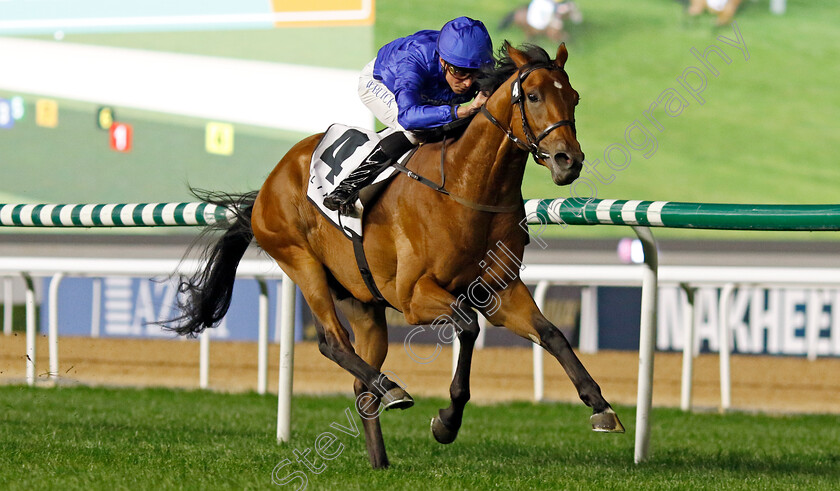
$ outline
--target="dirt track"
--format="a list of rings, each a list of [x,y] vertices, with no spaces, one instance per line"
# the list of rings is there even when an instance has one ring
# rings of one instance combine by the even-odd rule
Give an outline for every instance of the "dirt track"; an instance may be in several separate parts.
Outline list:
[[[174,341],[74,338],[60,339],[60,378],[65,382],[98,385],[198,388],[198,343],[194,341]],[[822,359],[812,362],[799,358],[732,356],[732,403],[734,408],[747,410],[840,413],[840,359]],[[472,400],[477,403],[507,400],[529,400],[533,399],[532,350],[525,348],[486,348],[475,353],[472,374]],[[255,343],[213,342],[210,349],[210,387],[216,390],[235,391],[257,390],[257,349]],[[448,396],[452,360],[451,351],[445,348],[431,364],[419,365],[405,353],[403,346],[394,344],[383,369],[395,372],[413,396]],[[635,405],[638,359],[636,352],[604,351],[595,355],[580,355],[582,360],[610,402]],[[314,343],[300,343],[295,348],[294,393],[351,393],[352,377],[321,355]],[[681,354],[657,353],[655,363],[654,406],[679,406]],[[715,408],[720,401],[717,355],[701,355],[695,361],[694,406],[701,408]],[[25,376],[25,340],[22,334],[10,337],[0,336],[0,383],[23,383]],[[545,355],[545,395],[547,400],[578,401],[574,388],[557,362]],[[46,338],[39,335],[36,362],[39,383],[47,383],[48,357]],[[276,392],[278,372],[278,345],[271,344],[269,356],[269,391]],[[430,349],[416,352],[418,356],[432,356]]]

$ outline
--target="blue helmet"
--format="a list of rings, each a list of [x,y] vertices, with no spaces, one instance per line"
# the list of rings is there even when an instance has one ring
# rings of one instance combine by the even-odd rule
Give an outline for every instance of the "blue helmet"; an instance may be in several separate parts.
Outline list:
[[[493,62],[492,53],[493,49],[491,39],[486,28],[482,22],[463,16],[447,22],[441,30],[437,43],[437,50],[441,58],[448,63],[457,67],[472,69],[476,69]]]

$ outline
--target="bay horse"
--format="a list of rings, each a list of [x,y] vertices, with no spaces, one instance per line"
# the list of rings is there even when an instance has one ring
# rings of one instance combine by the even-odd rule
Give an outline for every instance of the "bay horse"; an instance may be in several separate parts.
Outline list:
[[[352,243],[307,200],[310,159],[321,135],[313,135],[294,145],[276,166],[259,191],[217,201],[235,210],[237,217],[218,242],[206,248],[206,267],[182,285],[182,316],[171,321],[168,327],[183,335],[194,335],[219,322],[229,306],[237,264],[254,238],[299,287],[314,316],[320,352],[352,374],[372,468],[389,466],[378,415],[363,412],[365,407],[408,408],[414,404],[410,394],[380,371],[388,350],[385,305],[401,311],[410,325],[430,325],[443,319],[454,324],[460,344],[457,366],[450,388],[451,404],[432,419],[432,433],[439,443],[454,442],[461,425],[464,408],[470,396],[469,379],[472,352],[479,329],[476,310],[492,322],[540,345],[559,361],[574,384],[582,401],[594,409],[590,420],[595,431],[624,432],[622,424],[560,330],[542,315],[518,273],[528,237],[521,191],[524,169],[530,153],[549,170],[556,185],[567,185],[579,176],[584,155],[576,138],[574,111],[579,99],[564,68],[568,56],[565,44],[559,47],[554,60],[541,48],[527,45],[518,50],[505,41],[496,56],[496,65],[479,77],[479,87],[491,94],[480,116],[476,115],[457,140],[422,144],[406,165],[417,175],[445,182],[446,194],[399,174],[371,207],[367,206],[364,224],[364,246],[372,276],[385,301],[376,301],[357,267]],[[355,347],[337,316],[337,307],[345,314],[355,336]],[[490,265],[481,259],[502,245],[507,250]],[[478,280],[486,291],[482,297],[464,295]]]

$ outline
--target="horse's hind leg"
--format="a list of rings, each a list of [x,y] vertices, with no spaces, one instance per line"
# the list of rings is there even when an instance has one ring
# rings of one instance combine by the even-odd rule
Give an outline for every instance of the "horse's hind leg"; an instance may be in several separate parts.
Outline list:
[[[462,423],[464,409],[470,397],[470,388],[469,384],[472,356],[476,339],[479,333],[479,327],[476,314],[471,308],[458,311],[469,318],[467,322],[458,315],[455,329],[460,343],[460,348],[455,373],[450,388],[450,395],[451,403],[448,408],[439,410],[439,415],[432,419],[431,427],[434,437],[439,443],[448,444],[455,440]]]
[[[407,392],[364,360],[355,352],[346,330],[339,322],[323,265],[309,254],[298,249],[296,254],[287,251],[283,254],[274,254],[278,251],[267,251],[275,258],[294,258],[294,263],[284,260],[277,260],[281,267],[299,287],[315,318],[315,325],[319,340],[319,350],[327,357],[349,372],[367,386],[376,396],[380,397],[386,409],[398,408],[403,409],[413,406],[413,400]]]
[[[364,304],[351,297],[340,300],[334,297],[336,304],[348,320],[354,332],[356,351],[362,359],[376,369],[380,370],[387,354],[388,344],[387,325],[385,321],[385,307],[375,307]],[[379,412],[380,398],[372,392],[372,388],[357,378],[354,385],[356,411],[360,415],[365,432],[365,440],[371,466],[375,469],[380,468],[387,468],[389,464],[379,421]]]
[[[527,288],[521,281],[517,281],[501,292],[500,307],[489,319],[494,325],[503,325],[522,337],[530,339],[544,348],[558,360],[575,386],[582,401],[594,410],[591,420],[594,431],[609,432],[624,432],[623,426],[607,401],[603,397],[599,386],[592,378],[575,354],[567,340],[560,330],[544,317],[535,304],[531,295]]]

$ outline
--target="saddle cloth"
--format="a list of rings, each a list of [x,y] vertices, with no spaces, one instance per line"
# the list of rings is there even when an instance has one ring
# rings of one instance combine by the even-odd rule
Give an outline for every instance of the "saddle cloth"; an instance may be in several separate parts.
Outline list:
[[[307,192],[307,197],[327,219],[349,238],[362,236],[362,218],[364,207],[361,201],[356,201],[357,216],[340,215],[338,211],[332,211],[323,206],[323,198],[336,188],[340,182],[359,166],[382,138],[393,132],[392,128],[379,133],[368,130],[333,123],[328,129],[313,152],[310,168],[310,177]],[[376,178],[372,184],[383,182],[392,176],[397,170],[389,166]]]

